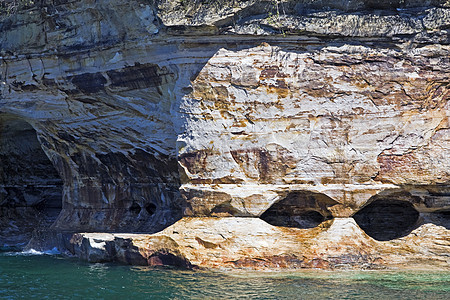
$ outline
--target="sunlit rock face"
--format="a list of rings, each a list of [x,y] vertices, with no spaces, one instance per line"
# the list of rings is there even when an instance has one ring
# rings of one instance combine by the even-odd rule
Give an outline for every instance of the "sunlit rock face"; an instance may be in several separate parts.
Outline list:
[[[360,46],[325,47],[313,52],[288,50],[267,44],[239,51],[220,50],[205,66],[192,84],[193,91],[186,98],[186,133],[178,138],[184,143],[179,159],[191,184],[183,186],[188,199],[193,199],[192,210],[195,215],[198,204],[212,202],[211,210],[218,201],[217,197],[210,198],[211,189],[219,192],[230,189],[230,184],[234,185],[232,191],[220,195],[224,199],[252,209],[238,212],[257,216],[267,210],[267,202],[277,202],[286,191],[301,190],[324,193],[339,203],[330,207],[335,217],[345,217],[351,215],[373,195],[384,189],[405,186],[420,186],[446,184],[450,177],[447,155],[449,151],[448,104],[448,55],[436,55],[440,50],[434,46],[422,47],[413,53],[391,50],[382,51]],[[247,186],[251,187],[254,195],[267,190],[265,202],[255,203]],[[205,190],[205,197],[201,200],[201,192],[193,195],[192,189]],[[436,54],[430,57],[429,50]],[[231,199],[226,198],[232,192]]]
[[[76,255],[92,261],[120,260],[129,263],[217,267],[222,266],[259,268],[258,259],[268,258],[264,267],[330,267],[346,264],[353,266],[407,263],[403,256],[414,252],[408,262],[433,260],[441,267],[447,265],[450,200],[449,57],[450,4],[447,0],[413,1],[311,0],[296,1],[42,1],[39,5],[23,8],[11,16],[2,15],[0,22],[1,81],[0,86],[0,115],[1,199],[0,244],[15,243],[5,239],[13,230],[24,244],[34,230],[59,234],[57,243]],[[121,232],[125,235],[76,235],[72,232]],[[133,232],[150,234],[164,230],[156,235],[126,235]]]

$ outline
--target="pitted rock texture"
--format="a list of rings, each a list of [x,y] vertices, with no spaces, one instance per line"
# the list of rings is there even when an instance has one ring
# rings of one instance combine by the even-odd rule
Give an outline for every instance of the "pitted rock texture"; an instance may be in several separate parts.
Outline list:
[[[24,244],[35,230],[29,247],[55,243],[86,260],[117,260],[129,263],[191,267],[250,266],[281,267],[334,267],[341,264],[357,266],[436,262],[441,267],[448,267],[450,148],[449,134],[450,62],[450,3],[446,0],[406,1],[323,0],[259,1],[135,0],[131,1],[45,0],[10,15],[0,15],[0,157],[1,161],[0,194],[0,245]],[[232,233],[225,243],[219,237]],[[123,236],[98,232],[123,232]]]
[[[449,260],[446,255],[449,244],[449,231],[441,227],[425,222],[407,237],[383,242],[373,240],[362,231],[352,218],[337,218],[323,223],[318,227],[310,229],[302,229],[272,226],[257,218],[184,218],[161,232],[153,235],[97,234],[82,233],[72,237],[69,244],[72,252],[92,262],[117,261],[130,264],[153,265],[151,257],[157,255],[170,254],[178,258],[168,262],[166,265],[188,268],[215,268],[266,269],[282,268],[291,269],[312,268],[331,269],[362,268],[369,269],[392,268],[407,268],[448,269]]]
[[[397,186],[420,186],[448,184],[450,166],[447,157],[449,150],[449,78],[448,73],[450,48],[429,46],[410,52],[390,50],[377,50],[359,46],[326,47],[314,52],[288,50],[264,44],[257,47],[239,51],[220,50],[205,66],[192,84],[193,92],[186,96],[186,104],[182,107],[186,113],[187,124],[185,133],[177,139],[187,145],[180,149],[179,161],[190,181],[184,187],[186,196],[192,203],[192,214],[196,215],[197,203],[218,202],[217,197],[210,198],[211,189],[222,192],[221,185],[233,185],[235,195],[248,194],[247,185],[269,185],[270,189],[322,192],[339,203],[332,213],[336,217],[345,217],[354,212],[378,191]],[[199,191],[193,198],[191,189],[207,190],[203,199]],[[252,208],[257,216],[268,208],[262,205],[259,211]],[[226,194],[222,194],[223,201],[231,201]],[[243,198],[244,206],[253,199]],[[429,56],[430,50],[437,55]]]

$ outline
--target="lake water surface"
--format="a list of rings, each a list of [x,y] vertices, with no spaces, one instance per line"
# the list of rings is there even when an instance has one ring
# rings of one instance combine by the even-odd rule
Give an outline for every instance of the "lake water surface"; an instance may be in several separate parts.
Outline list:
[[[0,253],[0,299],[173,299],[232,299],[236,298],[257,299],[425,299],[450,299],[450,272],[428,271],[334,271],[310,270],[293,272],[215,271],[186,271],[127,266],[111,264],[90,264],[54,255],[38,255],[10,253]]]

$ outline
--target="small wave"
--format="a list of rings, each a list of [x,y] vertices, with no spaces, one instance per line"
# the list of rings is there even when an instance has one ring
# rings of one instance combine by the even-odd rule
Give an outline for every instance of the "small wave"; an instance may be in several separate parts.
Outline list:
[[[31,249],[26,251],[20,252],[23,253],[25,255],[57,255],[62,253],[55,247],[54,248],[50,250],[40,251],[33,249]]]
[[[53,249],[49,250],[39,251],[34,249],[30,249],[25,251],[19,252],[7,252],[2,255],[11,256],[25,256],[44,255],[58,255],[62,253],[55,247]]]

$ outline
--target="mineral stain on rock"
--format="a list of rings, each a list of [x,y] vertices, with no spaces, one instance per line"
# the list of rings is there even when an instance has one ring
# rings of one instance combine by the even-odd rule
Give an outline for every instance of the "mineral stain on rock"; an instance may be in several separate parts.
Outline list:
[[[244,268],[259,269],[420,267],[450,269],[450,203],[449,48],[450,4],[447,0],[414,1],[312,0],[253,1],[182,1],[168,0],[146,1],[45,1],[22,7],[12,14],[0,13],[0,248],[57,248],[91,262],[116,261],[129,264],[189,268]]]

